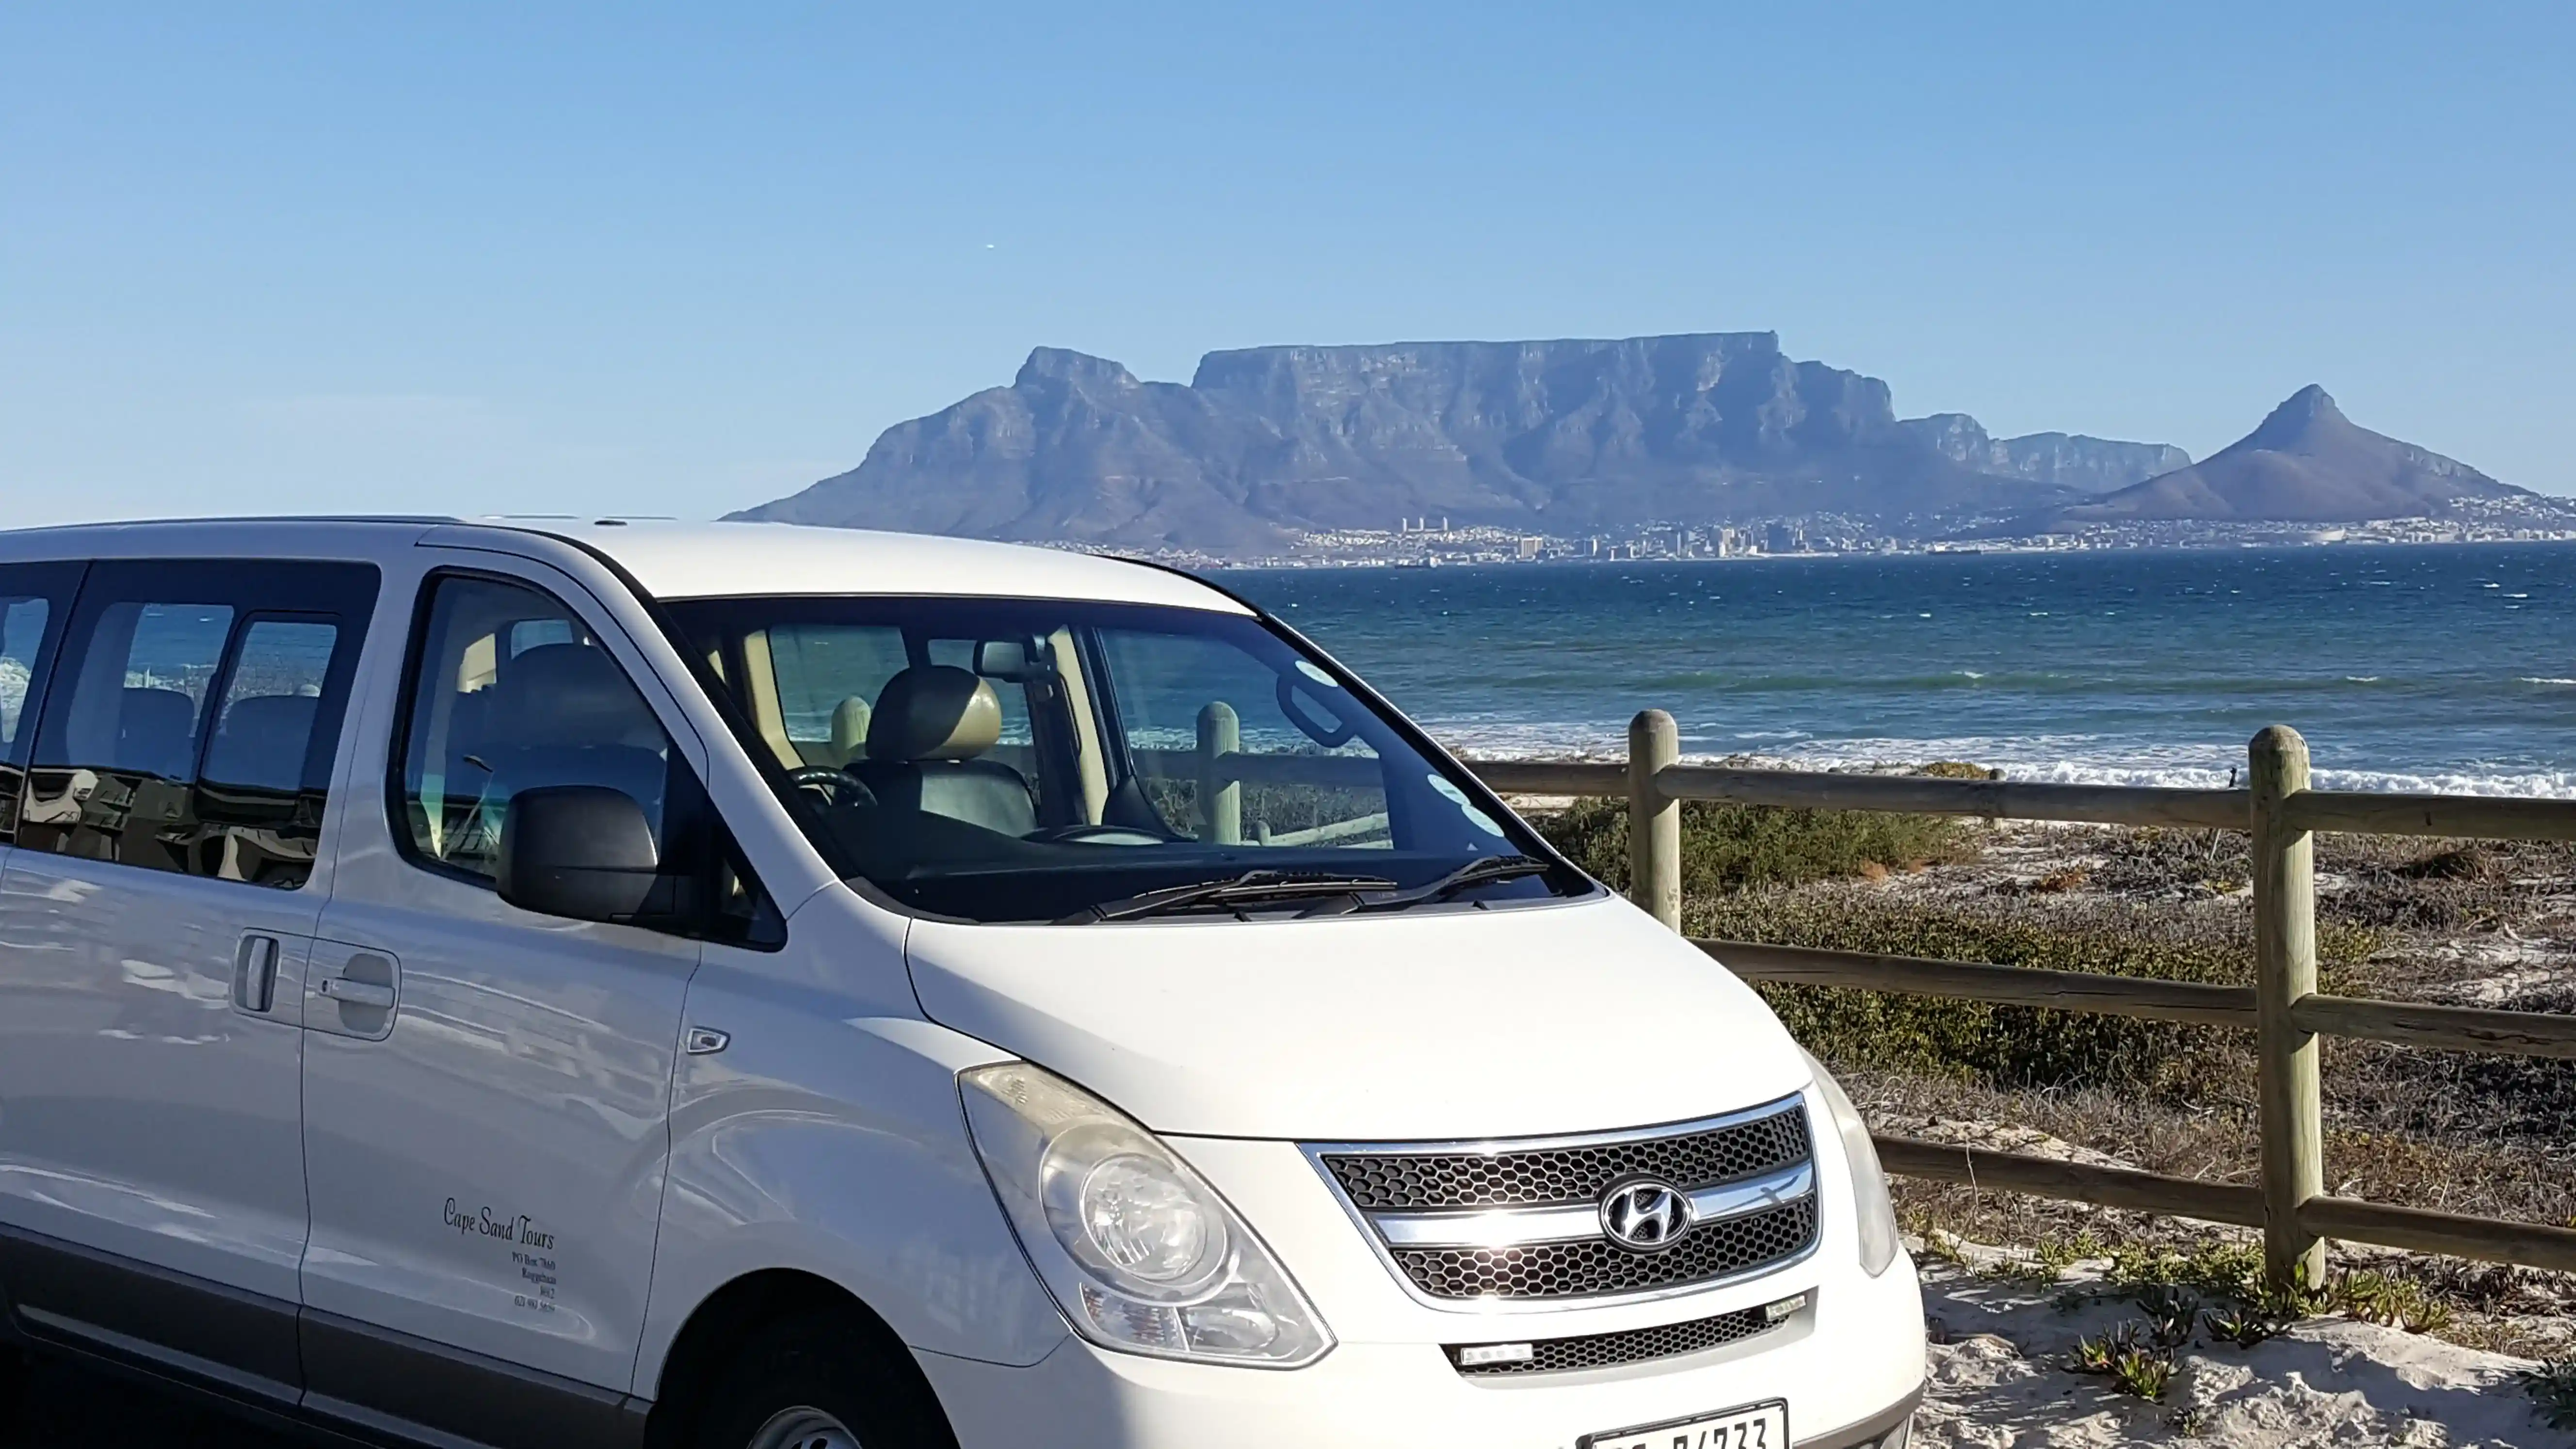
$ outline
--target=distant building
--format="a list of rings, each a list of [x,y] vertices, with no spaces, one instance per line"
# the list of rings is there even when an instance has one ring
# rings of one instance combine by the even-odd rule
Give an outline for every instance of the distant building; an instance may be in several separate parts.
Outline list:
[[[1801,531],[1785,523],[1773,522],[1766,528],[1765,551],[1774,554],[1785,554],[1803,551],[1805,547],[1805,539]]]

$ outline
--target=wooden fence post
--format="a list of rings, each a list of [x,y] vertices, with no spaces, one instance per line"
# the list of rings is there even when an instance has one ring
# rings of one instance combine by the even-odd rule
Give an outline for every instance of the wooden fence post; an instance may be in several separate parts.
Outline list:
[[[1661,709],[1648,709],[1637,714],[1630,725],[1628,774],[1629,802],[1628,831],[1632,901],[1673,931],[1680,931],[1680,803],[1661,789],[1654,779],[1657,771],[1678,761],[1678,728],[1672,716]]]
[[[2319,1056],[2315,1036],[2296,1025],[2293,1004],[2318,990],[2313,839],[2307,831],[2287,828],[2282,809],[2285,800],[2309,787],[2309,749],[2297,731],[2276,725],[2260,732],[2250,744],[2251,872],[2256,931],[2256,987],[2261,1185],[2265,1210],[2265,1259],[2268,1278],[2276,1288],[2322,1285],[2325,1262],[2323,1242],[2297,1224],[2300,1204],[2323,1193]]]
[[[1222,700],[1205,705],[1197,717],[1198,777],[1196,784],[1203,843],[1238,844],[1242,839],[1240,782],[1229,773],[1226,757],[1240,752],[1239,718],[1235,710]]]

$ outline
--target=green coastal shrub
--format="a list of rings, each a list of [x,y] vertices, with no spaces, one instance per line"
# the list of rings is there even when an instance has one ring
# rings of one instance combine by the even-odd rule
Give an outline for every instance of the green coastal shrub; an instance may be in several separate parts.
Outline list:
[[[1976,853],[1976,827],[1947,817],[1776,808],[1689,801],[1681,803],[1682,885],[1685,900],[1766,885],[1793,885],[1962,860]],[[1588,800],[1537,824],[1554,845],[1589,873],[1615,889],[1626,890],[1628,879],[1627,806],[1623,800]]]
[[[1800,1042],[1834,1064],[1906,1071],[2025,1088],[2111,1087],[2173,1098],[2236,1100],[2249,1096],[2253,1081],[2249,1031],[1838,988],[1764,983],[1759,989]],[[2230,924],[2187,924],[2165,911],[2107,903],[2084,910],[2032,910],[2026,903],[1984,897],[1935,902],[1842,890],[1737,894],[1685,903],[1685,927],[1693,936],[2179,981],[2250,984],[2251,934]],[[2329,927],[2320,932],[2321,970],[2330,991],[2377,945],[2370,933]]]
[[[1976,1080],[2007,1087],[2119,1086],[2187,1096],[2233,1080],[2250,1042],[2242,1032],[2108,1016],[1826,987],[1765,984],[1758,987],[1799,1042],[1833,1063]],[[2186,981],[2233,983],[2245,979],[2246,963],[2228,943],[2166,941],[2119,928],[2089,929],[2039,919],[2035,913],[1880,899],[1862,892],[1836,893],[1831,899],[1775,893],[1702,902],[1686,923],[1697,934],[1722,939]]]
[[[2043,904],[2043,898],[1885,892],[1836,882],[1971,858],[1979,849],[1981,826],[1945,817],[1782,809],[1685,801],[1682,807],[1683,925],[1690,936],[2181,981],[2250,984],[2251,916],[2229,917],[2112,900]],[[2014,1088],[2108,1087],[2175,1099],[2244,1100],[2253,1084],[2250,1033],[2228,1029],[1837,988],[1763,983],[1759,989],[1800,1042],[1835,1066],[1910,1072]],[[1628,879],[1625,801],[1588,801],[1537,824],[1552,843],[1605,884],[1624,890]],[[2336,990],[2379,943],[2375,932],[2328,920],[2320,923],[2320,959],[2326,990]]]

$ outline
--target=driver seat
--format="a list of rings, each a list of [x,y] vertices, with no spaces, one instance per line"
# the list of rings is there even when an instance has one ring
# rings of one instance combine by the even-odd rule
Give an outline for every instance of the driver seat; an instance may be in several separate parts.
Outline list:
[[[852,762],[845,770],[868,788],[883,809],[941,816],[1017,837],[1038,829],[1037,804],[1028,782],[1019,772],[1000,762],[978,758],[998,743],[1002,723],[999,699],[989,681],[956,666],[932,665],[904,669],[885,684],[867,723],[864,760]]]

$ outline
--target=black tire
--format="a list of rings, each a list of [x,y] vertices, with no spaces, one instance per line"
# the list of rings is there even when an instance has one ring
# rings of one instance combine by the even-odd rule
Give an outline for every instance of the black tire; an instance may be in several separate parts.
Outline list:
[[[762,1431],[789,1410],[812,1409],[830,1415],[854,1435],[862,1449],[957,1449],[955,1438],[920,1372],[901,1345],[881,1330],[873,1333],[843,1314],[817,1313],[782,1319],[758,1330],[717,1377],[699,1417],[694,1449],[750,1449]]]

